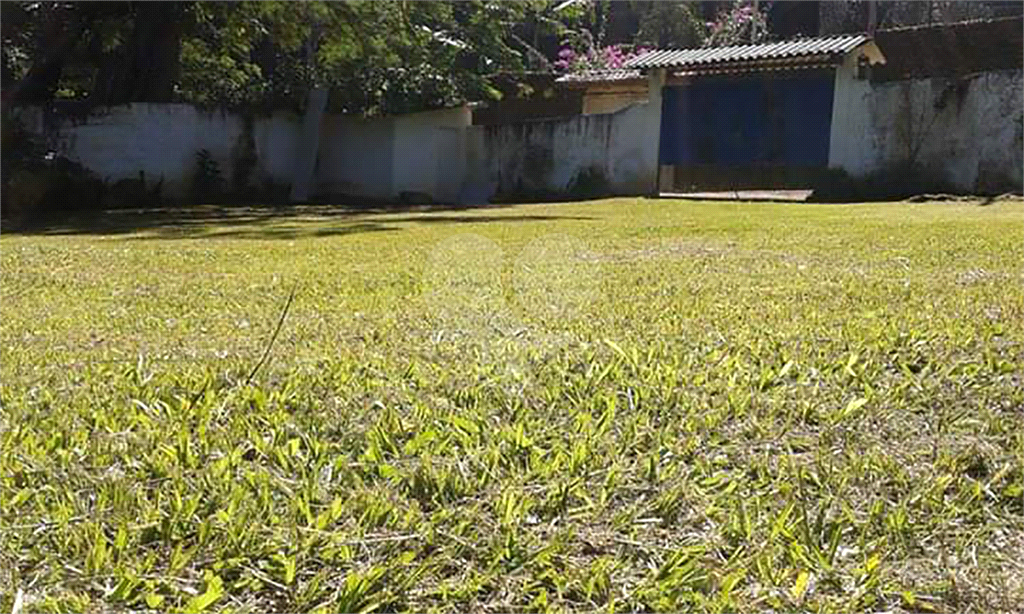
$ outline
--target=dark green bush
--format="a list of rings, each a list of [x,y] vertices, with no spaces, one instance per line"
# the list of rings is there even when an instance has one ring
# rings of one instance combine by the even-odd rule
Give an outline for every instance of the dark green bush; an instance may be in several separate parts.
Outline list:
[[[0,213],[9,227],[39,222],[66,219],[82,213],[92,211],[102,206],[106,188],[102,179],[78,163],[48,150],[14,118],[4,113],[2,124],[2,145],[2,194],[0,198]]]
[[[126,179],[119,180],[112,185],[108,186],[103,203],[104,208],[109,209],[144,208],[160,207],[163,203],[163,177],[154,183],[147,183],[145,173],[140,170],[138,178]]]
[[[906,164],[895,166],[870,173],[862,177],[853,177],[841,169],[828,169],[821,174],[813,186],[811,201],[820,202],[897,201],[921,194],[956,193],[955,187],[919,166]]]
[[[192,180],[192,199],[194,204],[220,204],[224,197],[224,180],[218,163],[207,149],[201,149],[196,153],[195,164],[195,169]]]
[[[610,188],[609,183],[602,169],[593,166],[580,170],[570,183],[568,190],[570,196],[580,199],[600,198],[606,196],[610,193]]]

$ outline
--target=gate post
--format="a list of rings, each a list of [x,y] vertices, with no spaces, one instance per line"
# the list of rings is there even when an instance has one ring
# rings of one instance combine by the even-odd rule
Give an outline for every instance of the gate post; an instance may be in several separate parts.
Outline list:
[[[662,113],[662,101],[663,89],[666,79],[666,69],[660,68],[653,68],[648,71],[648,98],[647,121],[645,140],[648,145],[650,160],[654,167],[650,192],[651,196],[658,196],[660,191],[660,179],[661,171],[660,148]]]

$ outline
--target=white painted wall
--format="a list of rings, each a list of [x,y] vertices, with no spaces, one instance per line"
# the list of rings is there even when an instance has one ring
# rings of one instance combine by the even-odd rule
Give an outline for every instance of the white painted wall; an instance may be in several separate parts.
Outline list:
[[[309,92],[298,140],[298,146],[295,152],[295,168],[291,184],[290,201],[299,203],[308,201],[316,181],[315,175],[318,161],[320,139],[323,127],[323,118],[329,96],[329,88],[321,87],[313,87]]]
[[[316,192],[394,200],[403,192],[422,192],[441,202],[485,203],[498,192],[529,191],[555,193],[567,190],[583,170],[596,169],[606,178],[614,194],[652,194],[656,189],[664,71],[652,71],[648,78],[649,101],[634,104],[615,112],[501,126],[472,126],[469,106],[369,120],[326,114],[321,124],[314,183]],[[851,57],[836,72],[829,164],[857,176],[901,165],[910,155],[925,169],[964,191],[987,191],[1008,185],[1022,189],[1024,113],[1021,70],[984,73],[967,79],[959,90],[948,80],[932,79],[874,84],[855,77],[855,60]],[[239,115],[201,110],[186,104],[136,104],[96,110],[80,118],[47,116],[40,108],[17,109],[24,123],[58,152],[80,162],[107,180],[134,179],[144,172],[148,182],[163,178],[165,195],[185,195],[194,172],[196,151],[207,149],[219,164],[225,180],[230,181],[232,153],[246,133],[246,123]],[[253,119],[251,132],[258,158],[255,180],[290,184],[303,143],[300,117],[283,112]]]
[[[362,196],[378,199],[396,199],[404,192],[418,192],[430,195],[434,200],[452,202],[457,200],[462,183],[464,154],[464,131],[472,122],[470,107],[465,106],[382,118],[365,119],[342,116],[325,116],[321,131],[319,157],[316,178],[319,191],[331,194]]]
[[[393,118],[386,118],[370,120],[330,114],[324,118],[316,177],[316,182],[319,190],[330,194],[343,194],[381,199],[392,198],[392,166],[395,126]]]
[[[830,150],[830,166],[843,169],[856,177],[886,168],[894,168],[911,161],[930,175],[949,183],[958,190],[983,192],[1011,188],[1020,190],[1022,186],[1024,103],[1022,99],[1022,70],[986,72],[968,77],[958,89],[957,82],[946,79],[925,79],[874,84],[853,78],[853,67],[844,65],[837,71]]]
[[[394,123],[393,162],[391,180],[391,194],[398,195],[404,192],[417,192],[431,195],[434,200],[450,202],[457,200],[464,166],[463,141],[462,131],[472,124],[472,110],[467,106],[395,116]]]
[[[268,118],[258,118],[254,121],[253,135],[258,157],[257,168],[261,177],[286,184],[294,171],[295,157],[299,142],[299,118],[294,114],[286,112],[278,112]]]
[[[108,181],[115,182],[121,179],[137,179],[143,171],[148,182],[164,179],[164,194],[179,197],[186,193],[196,166],[196,153],[205,148],[217,162],[225,181],[231,181],[232,153],[244,133],[244,122],[240,116],[214,111],[205,111],[186,104],[134,103],[97,110],[85,118],[47,118],[40,108],[22,109],[20,115],[28,128],[41,136],[54,151],[80,163]],[[255,119],[251,134],[258,152],[257,179],[269,178],[286,183],[293,172],[298,119],[280,112],[272,117]]]
[[[871,152],[874,148],[870,131],[869,115],[864,111],[870,104],[871,89],[869,81],[856,78],[855,74],[857,59],[854,55],[848,55],[843,64],[836,68],[829,155],[829,167],[845,170],[853,176],[862,176],[875,168]]]
[[[513,192],[517,183],[528,189],[552,192],[567,190],[582,171],[595,168],[606,178],[615,194],[642,194],[654,191],[661,106],[659,85],[654,103],[639,103],[613,113],[495,127],[472,126],[469,106],[375,119],[324,115],[317,144],[302,138],[302,119],[288,112],[253,119],[251,134],[258,158],[254,181],[272,180],[285,185],[292,183],[298,159],[311,146],[317,148],[313,185],[315,192],[393,200],[405,192],[424,193],[441,202],[485,203],[500,189]],[[143,170],[149,182],[164,177],[165,196],[187,196],[199,149],[207,149],[218,163],[225,181],[231,181],[233,151],[246,136],[246,124],[240,116],[218,112],[206,112],[185,104],[135,104],[97,110],[83,118],[46,118],[40,108],[21,110],[28,127],[44,137],[54,149],[89,168],[107,180],[136,179]]]
[[[467,184],[467,158],[466,147],[467,143],[466,132],[469,127],[440,127],[435,135],[435,157],[432,162],[436,179],[432,196],[439,201],[453,203],[469,203],[472,199],[465,191]]]
[[[463,107],[383,118],[367,119],[325,114],[320,127],[318,143],[302,138],[302,118],[286,112],[253,119],[251,134],[258,158],[254,181],[272,180],[285,186],[293,181],[298,159],[310,147],[315,148],[314,191],[384,199],[397,198],[402,191],[419,191],[448,202],[458,200],[464,173],[464,129],[471,124],[471,109]],[[207,112],[185,104],[134,104],[93,110],[87,117],[48,117],[41,108],[19,108],[19,114],[26,127],[42,137],[53,150],[82,164],[106,180],[135,179],[144,171],[147,181],[164,180],[164,194],[173,197],[186,196],[196,167],[196,152],[206,148],[218,164],[225,182],[231,179],[233,152],[245,134],[245,123],[241,116],[216,111]]]
[[[368,120],[327,114],[322,121],[314,180],[317,192],[392,199],[404,192],[422,192],[441,202],[485,203],[498,192],[564,192],[583,171],[594,168],[604,176],[614,194],[651,194],[656,188],[664,75],[654,71],[649,77],[650,100],[615,112],[501,126],[471,126],[471,111],[466,107]],[[923,80],[875,84],[854,78],[852,61],[837,69],[829,163],[856,176],[902,163],[912,151],[920,165],[965,191],[984,191],[1007,184],[1021,188],[1024,121],[1021,70],[994,72],[973,76],[958,93],[946,80]],[[219,163],[225,180],[230,180],[232,151],[245,135],[245,122],[237,115],[203,111],[184,104],[133,104],[99,110],[84,118],[53,118],[36,108],[18,110],[27,127],[44,137],[50,146],[111,181],[137,177],[142,170],[149,182],[164,178],[166,195],[185,194],[195,168],[195,152],[206,148]],[[290,183],[301,147],[300,118],[290,113],[254,118],[251,132],[258,156],[256,179]]]
[[[647,115],[643,124],[644,139],[647,145],[644,151],[643,165],[653,169],[649,187],[645,193],[656,194],[660,192],[663,184],[661,180],[660,163],[660,147],[664,89],[667,78],[667,71],[663,69],[653,69],[648,72],[648,86],[649,98]],[[669,185],[672,185],[672,178],[668,177]]]
[[[539,121],[500,126],[473,126],[466,131],[466,182],[474,193],[551,193],[569,190],[582,172],[595,169],[606,179],[613,194],[645,194],[653,191],[657,172],[657,141],[650,138],[652,127],[660,121],[660,100],[656,103],[639,103],[610,114],[583,115],[565,119]]]

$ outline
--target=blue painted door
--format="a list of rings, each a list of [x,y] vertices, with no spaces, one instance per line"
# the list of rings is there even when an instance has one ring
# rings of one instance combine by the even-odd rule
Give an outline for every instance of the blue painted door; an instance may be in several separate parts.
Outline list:
[[[660,157],[662,165],[717,165],[728,167],[768,164],[814,167],[827,167],[831,123],[834,77],[831,71],[809,73],[764,73],[732,78],[714,77],[701,78],[691,85],[664,88]]]

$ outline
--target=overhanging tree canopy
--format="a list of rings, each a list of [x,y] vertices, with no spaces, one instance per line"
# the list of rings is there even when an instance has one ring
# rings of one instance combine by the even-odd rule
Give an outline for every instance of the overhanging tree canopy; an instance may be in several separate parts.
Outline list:
[[[558,37],[561,24],[551,16],[554,3],[540,0],[512,3],[476,0],[468,2],[214,2],[43,2],[3,4],[3,84],[7,101],[37,102],[60,98],[88,100],[100,105],[135,101],[164,102],[174,100],[229,106],[299,105],[310,87],[331,87],[332,105],[343,111],[373,113],[436,106],[492,94],[487,75],[520,70],[547,60],[523,37],[525,26]]]
[[[473,0],[454,2],[415,2],[402,0],[295,3],[279,1],[260,2],[2,2],[3,82],[4,102],[35,103],[59,99],[83,100],[95,105],[176,101],[253,109],[302,107],[310,88],[329,87],[332,111],[370,114],[409,111],[498,97],[491,78],[526,71],[551,71],[561,45],[589,39],[595,47],[624,42],[680,47],[699,46],[713,30],[703,21],[710,9],[726,15],[722,23],[732,24],[744,3],[695,3],[538,0],[519,1]],[[727,39],[736,28],[725,29],[713,38]]]

